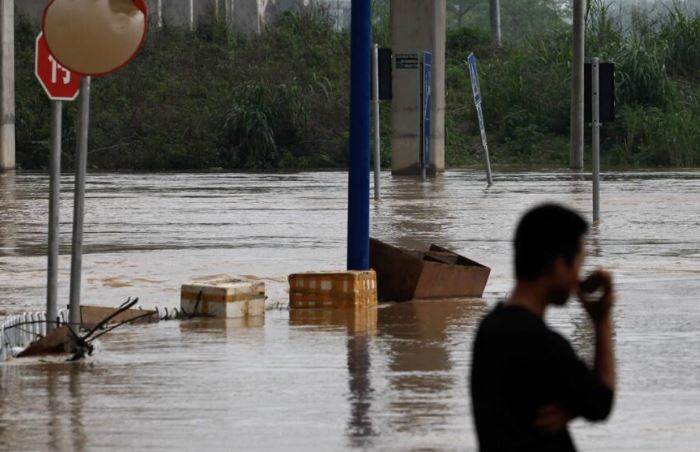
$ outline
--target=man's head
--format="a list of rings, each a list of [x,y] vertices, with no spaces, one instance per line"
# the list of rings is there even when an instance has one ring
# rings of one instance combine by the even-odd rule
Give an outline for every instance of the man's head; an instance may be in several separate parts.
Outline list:
[[[577,288],[580,279],[579,275],[584,256],[583,237],[588,231],[588,224],[579,214],[567,208],[554,204],[543,204],[529,211],[522,218],[518,226],[514,242],[515,250],[515,271],[518,282],[536,282],[545,286],[548,294],[548,302],[560,305],[566,303],[572,292]]]

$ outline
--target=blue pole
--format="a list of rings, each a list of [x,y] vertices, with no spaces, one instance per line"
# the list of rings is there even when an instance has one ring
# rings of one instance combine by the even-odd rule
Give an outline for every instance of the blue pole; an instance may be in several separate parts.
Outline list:
[[[371,15],[370,0],[352,0],[351,27],[351,67],[350,112],[349,164],[348,238],[347,270],[369,270],[369,207],[370,185],[370,84],[371,40]]]

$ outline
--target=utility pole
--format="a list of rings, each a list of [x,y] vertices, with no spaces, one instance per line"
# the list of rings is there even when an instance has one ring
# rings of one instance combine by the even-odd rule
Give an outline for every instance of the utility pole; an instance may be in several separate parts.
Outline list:
[[[593,223],[597,225],[600,221],[600,126],[600,63],[599,58],[593,58],[591,67],[592,103],[591,109],[592,115],[592,155],[593,177]]]
[[[53,100],[51,104],[50,126],[51,130],[50,180],[49,215],[48,253],[47,286],[47,309],[46,313],[47,327],[47,334],[56,328],[56,320],[58,316],[57,298],[59,247],[60,241],[59,235],[60,215],[60,194],[62,123],[62,112],[63,102]]]
[[[0,0],[0,31],[1,39],[0,50],[1,70],[0,83],[1,87],[0,118],[0,171],[15,169],[15,75],[14,32],[14,0]]]
[[[490,18],[491,28],[493,40],[499,47],[502,45],[502,30],[501,25],[500,4],[500,0],[490,0]]]
[[[80,308],[83,247],[83,236],[85,193],[85,180],[87,165],[90,106],[90,99],[91,77],[85,76],[81,80],[79,116],[79,132],[78,145],[76,151],[75,174],[74,214],[73,223],[71,273],[69,300],[69,323],[75,331],[79,331],[81,321]]]
[[[583,169],[584,163],[584,69],[585,47],[585,12],[586,4],[585,0],[573,0],[573,45],[572,74],[571,119],[570,168],[573,170],[579,170]]]

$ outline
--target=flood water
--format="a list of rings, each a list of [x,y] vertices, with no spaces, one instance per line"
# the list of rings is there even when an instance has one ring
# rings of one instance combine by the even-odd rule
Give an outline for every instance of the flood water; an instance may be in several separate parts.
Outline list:
[[[98,352],[85,362],[69,364],[54,360],[15,360],[0,365],[0,450],[446,450],[476,450],[467,384],[472,339],[477,322],[512,285],[510,240],[518,217],[529,207],[548,199],[577,207],[590,218],[590,182],[567,173],[516,173],[497,176],[494,188],[486,190],[481,173],[455,170],[425,183],[383,175],[383,201],[372,204],[372,234],[390,243],[414,248],[436,243],[456,250],[494,269],[484,299],[428,301],[384,305],[370,313],[290,312],[286,307],[286,276],[291,272],[344,268],[347,176],[343,173],[257,174],[104,174],[88,176],[83,292],[84,303],[117,307],[127,296],[139,296],[142,306],[179,306],[179,285],[191,278],[218,274],[253,275],[267,282],[270,308],[264,320],[195,320],[123,327],[102,338]],[[656,173],[607,173],[602,188],[602,224],[589,235],[587,269],[602,266],[614,271],[619,291],[615,317],[620,386],[614,414],[607,424],[592,426],[577,420],[571,428],[580,450],[697,451],[700,431],[700,172]],[[47,176],[38,174],[0,175],[0,316],[45,308]],[[593,332],[582,310],[573,303],[550,314],[548,321],[569,338],[584,356],[590,356]],[[69,283],[72,176],[62,180],[60,301],[67,304]]]

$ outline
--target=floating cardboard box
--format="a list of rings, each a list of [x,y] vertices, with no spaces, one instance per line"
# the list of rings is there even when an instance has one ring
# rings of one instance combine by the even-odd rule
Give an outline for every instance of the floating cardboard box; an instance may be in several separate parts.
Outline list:
[[[260,281],[241,278],[223,277],[216,277],[210,279],[197,281],[183,285],[181,289],[181,307],[185,314],[196,316],[207,316],[223,318],[235,318],[259,316],[265,316],[265,284]]]
[[[377,306],[377,288],[376,273],[370,269],[369,271],[328,272],[304,273],[293,274],[289,276],[290,292],[290,308],[294,309],[301,308],[347,308],[359,306]]]
[[[490,268],[434,244],[427,252],[402,250],[371,238],[370,249],[370,266],[377,272],[378,294],[380,301],[408,301],[414,299],[472,297],[482,297],[490,273]]]
[[[111,319],[110,324],[115,324],[125,322],[132,324],[145,324],[160,321],[159,317],[156,311],[151,310],[129,309],[120,313]],[[106,318],[119,310],[115,308],[92,306],[81,306],[80,310],[81,314],[81,326],[85,329],[92,329]]]
[[[69,353],[71,346],[71,337],[67,326],[63,325],[55,329],[50,333],[31,344],[18,355],[18,358],[20,358],[49,355],[64,354]]]

